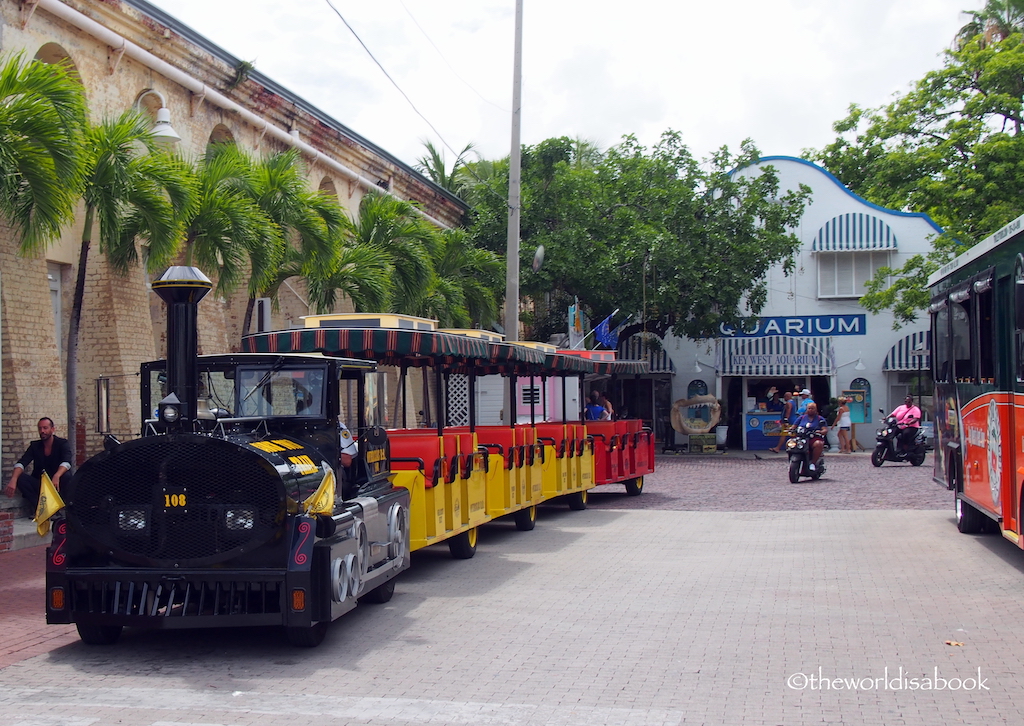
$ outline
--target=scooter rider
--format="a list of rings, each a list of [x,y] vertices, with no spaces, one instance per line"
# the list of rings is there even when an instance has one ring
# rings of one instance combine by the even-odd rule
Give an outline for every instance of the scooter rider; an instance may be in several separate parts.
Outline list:
[[[900,452],[907,452],[912,446],[920,429],[921,409],[913,403],[913,396],[908,394],[904,400],[903,404],[897,407],[890,415],[895,417],[900,430],[899,439],[899,446]]]
[[[828,428],[825,418],[819,415],[816,403],[810,401],[804,413],[797,418],[794,425],[798,427],[803,426],[815,435],[810,438],[811,456],[809,468],[814,471],[817,463],[821,458],[824,445],[824,438]]]

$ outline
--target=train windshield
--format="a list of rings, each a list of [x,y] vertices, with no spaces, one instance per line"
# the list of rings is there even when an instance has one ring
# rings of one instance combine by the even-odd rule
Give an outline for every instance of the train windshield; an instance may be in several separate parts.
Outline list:
[[[253,367],[239,367],[237,371],[237,384],[238,398],[237,411],[234,415],[239,417],[324,416],[325,377],[323,368],[279,369],[273,365]]]

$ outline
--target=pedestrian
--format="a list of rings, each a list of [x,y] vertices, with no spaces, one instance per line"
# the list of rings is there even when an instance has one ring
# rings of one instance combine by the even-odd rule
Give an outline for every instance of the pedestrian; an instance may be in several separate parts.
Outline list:
[[[73,456],[68,440],[54,435],[55,427],[51,418],[43,417],[36,423],[40,439],[30,443],[23,456],[15,463],[13,472],[4,491],[5,495],[13,498],[18,492],[34,510],[38,507],[42,474],[46,472],[55,488],[59,492],[61,477],[71,469]],[[28,473],[24,470],[31,463],[33,467],[32,474]]]
[[[600,394],[600,404],[607,412],[607,416],[605,420],[613,420],[615,416],[614,407],[603,391]]]
[[[784,392],[783,401],[782,413],[780,421],[780,436],[778,446],[768,450],[779,454],[787,439],[785,433],[796,418],[795,405],[792,392]]]
[[[851,416],[850,409],[848,405],[849,399],[841,396],[838,400],[839,406],[837,413],[836,425],[838,428],[838,436],[840,444],[840,453],[852,453]]]
[[[601,403],[602,396],[599,390],[592,390],[590,396],[590,400],[585,407],[585,416],[587,420],[609,420],[610,418],[607,410]]]
[[[806,412],[808,405],[814,402],[811,396],[811,391],[805,387],[799,393],[799,400],[797,404],[797,409],[796,411],[797,415],[802,415]]]

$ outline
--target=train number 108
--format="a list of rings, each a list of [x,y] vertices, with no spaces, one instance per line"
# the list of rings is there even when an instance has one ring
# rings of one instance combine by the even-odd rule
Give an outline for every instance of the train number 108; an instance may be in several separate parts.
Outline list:
[[[183,492],[182,494],[164,494],[165,502],[164,506],[167,508],[176,507],[183,507],[187,505],[186,496]]]

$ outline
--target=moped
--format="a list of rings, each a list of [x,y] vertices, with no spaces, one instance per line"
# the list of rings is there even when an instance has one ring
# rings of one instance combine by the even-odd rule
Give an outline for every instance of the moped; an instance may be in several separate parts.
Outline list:
[[[825,470],[824,452],[815,463],[811,461],[811,446],[813,439],[822,437],[806,426],[801,425],[796,427],[786,445],[786,449],[789,459],[789,479],[791,483],[797,483],[802,475],[816,480],[820,478]]]

